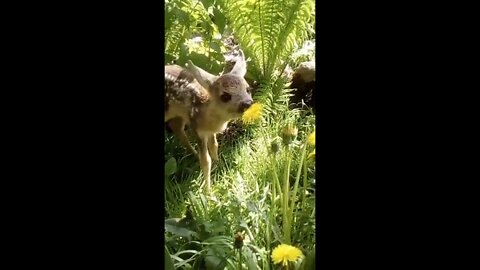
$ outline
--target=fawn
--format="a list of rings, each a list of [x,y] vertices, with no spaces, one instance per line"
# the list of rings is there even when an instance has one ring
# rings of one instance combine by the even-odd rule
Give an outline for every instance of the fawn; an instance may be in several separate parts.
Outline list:
[[[240,49],[238,59],[231,71],[220,76],[215,76],[196,66],[189,60],[185,68],[175,65],[165,65],[165,121],[182,144],[192,153],[197,155],[197,151],[190,144],[184,131],[186,126],[191,128],[198,142],[198,157],[205,181],[207,192],[211,188],[210,177],[212,160],[218,162],[218,145],[216,134],[224,131],[231,120],[238,118],[252,105],[253,101],[248,90],[249,86],[244,77],[246,73],[246,62],[243,53]]]

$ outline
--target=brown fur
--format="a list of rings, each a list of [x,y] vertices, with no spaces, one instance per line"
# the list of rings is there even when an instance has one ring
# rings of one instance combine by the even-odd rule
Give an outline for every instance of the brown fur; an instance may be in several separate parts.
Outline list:
[[[218,161],[218,143],[216,139],[216,134],[225,130],[230,120],[240,117],[253,101],[247,91],[248,85],[243,77],[246,72],[246,64],[243,54],[240,50],[240,58],[230,72],[217,77],[197,67],[189,62],[186,69],[176,65],[165,66],[165,121],[169,126],[182,144],[192,153],[197,154],[196,150],[190,144],[184,130],[186,125],[191,127],[198,142],[198,156],[205,179],[206,189],[210,190],[210,180],[211,160]]]

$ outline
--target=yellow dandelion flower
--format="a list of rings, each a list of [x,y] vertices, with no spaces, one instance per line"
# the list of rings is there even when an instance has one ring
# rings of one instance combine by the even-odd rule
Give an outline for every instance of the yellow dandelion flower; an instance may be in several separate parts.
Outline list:
[[[315,131],[309,135],[307,139],[307,143],[313,146],[315,146]]]
[[[249,124],[254,122],[260,118],[262,113],[262,108],[263,108],[262,104],[258,103],[254,103],[254,104],[250,106],[250,108],[245,111],[242,116],[242,120],[245,124]]]
[[[289,261],[294,262],[298,259],[304,256],[300,249],[296,248],[296,247],[284,244],[281,244],[275,248],[272,252],[272,261],[276,264],[282,263],[283,267],[287,265]]]

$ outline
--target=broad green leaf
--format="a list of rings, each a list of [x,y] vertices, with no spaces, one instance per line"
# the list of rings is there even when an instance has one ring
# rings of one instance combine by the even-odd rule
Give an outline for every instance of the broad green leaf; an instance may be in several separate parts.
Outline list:
[[[224,269],[225,264],[226,266],[226,261],[224,258],[217,256],[213,254],[208,254],[205,256],[205,260],[206,268],[209,269]]]
[[[169,253],[167,248],[165,245],[164,252],[165,268],[165,270],[175,270],[174,266],[170,253]]]
[[[316,262],[315,255],[315,249],[314,249],[306,255],[300,268],[301,270],[305,270],[316,269],[315,266],[315,260]]]
[[[172,175],[176,172],[177,166],[176,159],[172,157],[165,163],[165,176],[167,177]]]
[[[215,0],[201,0],[202,3],[205,9],[207,9],[214,4]]]
[[[214,19],[213,17],[214,22],[218,28],[219,32],[222,33],[224,32],[226,23],[226,19],[224,15],[221,11],[216,8],[213,11],[214,15]]]
[[[171,218],[173,219],[169,219],[165,220],[165,231],[168,232],[172,233],[179,236],[186,237],[187,239],[191,239],[193,237],[198,237],[197,233],[185,227],[185,225],[181,223],[181,219],[175,218]]]
[[[255,254],[253,254],[251,250],[247,248],[243,250],[244,257],[248,268],[248,270],[257,270],[257,260]]]

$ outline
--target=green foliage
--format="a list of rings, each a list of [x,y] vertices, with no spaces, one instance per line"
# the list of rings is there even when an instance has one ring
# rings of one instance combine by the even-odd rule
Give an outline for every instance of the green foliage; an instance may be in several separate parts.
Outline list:
[[[172,257],[178,269],[195,269],[201,265],[209,265],[206,269],[216,269],[215,265],[226,266],[221,269],[238,269],[238,264],[242,264],[244,269],[274,269],[269,256],[273,247],[285,242],[284,230],[285,226],[282,216],[283,205],[287,206],[292,244],[304,250],[314,249],[315,221],[315,194],[312,190],[315,174],[313,165],[300,159],[311,150],[310,146],[304,149],[306,137],[313,131],[314,116],[304,116],[301,112],[287,111],[279,114],[282,121],[275,126],[266,128],[261,125],[249,127],[254,134],[250,141],[236,144],[232,149],[225,149],[220,153],[225,161],[216,165],[212,176],[214,177],[213,196],[207,196],[198,187],[199,173],[193,174],[184,184],[166,183],[166,187],[177,186],[182,188],[176,191],[168,190],[183,195],[173,199],[167,199],[167,204],[177,204],[179,209],[186,209],[180,214],[179,210],[171,211],[165,222],[167,245],[172,252]],[[289,148],[281,146],[275,156],[270,155],[270,142],[275,140],[281,143],[281,129],[285,123],[295,123],[299,130],[297,138],[291,142]],[[241,254],[234,249],[234,236],[237,231],[243,231],[245,239]],[[281,179],[281,187],[275,188],[275,174]],[[285,197],[283,193],[286,178],[290,186]],[[178,170],[183,170],[184,166],[180,164]],[[299,169],[306,166],[307,170],[301,169],[298,177]],[[290,170],[286,166],[290,160]],[[308,196],[302,196],[308,190]],[[282,196],[289,199],[283,201]]]
[[[175,173],[177,168],[177,164],[175,159],[176,158],[172,157],[165,163],[165,179],[167,179],[167,178]]]
[[[219,2],[223,9],[233,31],[240,44],[247,56],[251,57],[252,63],[249,67],[249,73],[258,81],[263,82],[267,82],[271,80],[277,71],[277,75],[282,72],[286,61],[296,46],[301,43],[313,33],[314,15],[315,0],[286,0],[282,1],[274,0],[225,0]]]
[[[176,269],[201,269],[197,267],[203,265],[208,269],[237,269],[238,257],[235,256],[234,239],[231,228],[225,228],[229,221],[224,217],[225,213],[218,208],[209,203],[206,197],[201,194],[197,195],[188,191],[189,205],[184,218],[169,218],[165,220],[166,244],[174,253],[170,256],[174,262]],[[241,259],[248,267],[248,269],[257,269],[258,262],[257,255],[266,256],[265,252],[260,248],[251,243],[246,243],[242,248]],[[251,234],[250,227],[244,220],[238,225],[238,229],[245,229]]]
[[[313,250],[307,253],[305,258],[302,263],[300,267],[300,270],[311,270],[316,269],[316,264],[315,249],[313,249]]]
[[[166,246],[165,247],[164,252],[165,268],[167,270],[172,270],[176,269],[174,267],[173,261],[169,252]]]
[[[297,67],[300,63],[315,60],[315,39],[311,40],[306,40],[301,47],[296,47],[290,58],[290,60],[288,64],[293,67]]]
[[[267,119],[273,120],[268,124],[278,123],[280,119],[286,115],[283,114],[279,114],[276,112],[285,111],[288,109],[288,104],[290,96],[292,96],[291,92],[292,90],[286,87],[287,79],[283,77],[279,77],[276,81],[268,85],[262,86],[255,94],[253,98],[257,102],[262,103],[266,114],[272,117]]]
[[[218,10],[212,1],[182,0],[167,0],[164,5],[165,25],[165,64],[170,64],[175,63],[179,65],[184,65],[189,59],[200,67],[215,73],[219,73],[223,68],[225,47],[221,39],[221,34],[225,28],[225,19],[222,12]]]
[[[166,135],[165,148],[165,240],[165,254],[175,269],[276,269],[270,257],[273,248],[279,244],[287,242],[300,248],[307,257],[296,264],[302,269],[308,269],[315,264],[315,168],[312,161],[307,158],[312,149],[305,145],[306,137],[314,130],[315,116],[302,109],[288,110],[288,103],[291,93],[286,87],[288,80],[281,74],[287,64],[295,66],[300,62],[314,59],[314,41],[306,40],[314,38],[314,0],[287,0],[283,1],[265,0],[166,0],[165,5],[165,64],[175,63],[182,66],[188,59],[207,71],[218,74],[223,70],[224,53],[228,50],[223,42],[232,32],[247,58],[249,58],[247,78],[255,80],[261,84],[254,96],[254,101],[263,104],[263,121],[257,125],[239,127],[246,131],[223,140],[219,138],[219,153],[221,161],[213,164],[212,171],[213,191],[208,195],[199,187],[203,179],[198,163],[198,158],[190,154],[170,135]],[[270,146],[273,141],[282,146],[281,131],[286,124],[298,127],[298,134],[288,147],[280,147],[273,157]],[[235,246],[238,231],[244,236],[241,247]]]

